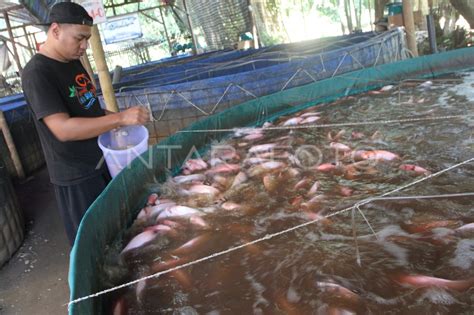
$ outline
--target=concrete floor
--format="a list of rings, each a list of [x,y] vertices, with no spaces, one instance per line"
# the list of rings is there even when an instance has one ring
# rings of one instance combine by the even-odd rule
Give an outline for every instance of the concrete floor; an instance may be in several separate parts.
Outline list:
[[[63,306],[69,301],[69,291],[67,278],[69,263],[69,254],[70,248],[56,204],[52,186],[49,182],[48,174],[46,169],[42,169],[26,182],[22,184],[16,185],[16,189],[21,208],[24,212],[26,227],[24,243],[9,262],[0,269],[0,314],[4,315],[17,314],[33,314],[37,315],[67,314],[67,306]]]

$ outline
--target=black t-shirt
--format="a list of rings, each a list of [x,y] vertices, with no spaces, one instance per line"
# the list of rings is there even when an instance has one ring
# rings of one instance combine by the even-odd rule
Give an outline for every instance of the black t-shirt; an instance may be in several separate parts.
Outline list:
[[[85,140],[60,142],[52,133],[44,122],[43,118],[56,113],[67,113],[72,117],[99,117],[105,114],[96,96],[95,88],[81,63],[77,60],[65,63],[52,59],[37,53],[27,64],[22,73],[22,85],[25,98],[35,117],[35,121],[44,152],[50,176],[51,182],[57,185],[67,185],[76,184],[97,175],[103,171],[105,162],[99,170],[97,166],[102,161],[102,152],[98,146],[96,137]]]

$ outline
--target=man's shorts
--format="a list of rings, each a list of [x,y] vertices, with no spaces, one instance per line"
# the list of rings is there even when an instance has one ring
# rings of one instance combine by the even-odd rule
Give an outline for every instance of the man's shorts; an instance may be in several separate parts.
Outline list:
[[[54,185],[56,198],[59,210],[65,226],[66,231],[71,247],[74,243],[74,242],[78,228],[82,218],[89,207],[105,188],[110,180],[110,175],[106,172],[77,184],[65,186]]]

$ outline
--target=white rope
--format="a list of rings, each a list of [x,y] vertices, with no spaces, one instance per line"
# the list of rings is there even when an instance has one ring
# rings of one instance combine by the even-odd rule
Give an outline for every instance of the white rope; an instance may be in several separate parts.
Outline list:
[[[237,87],[249,95],[254,96],[252,97],[257,98],[257,96],[248,90],[237,84],[235,84],[233,85]]]
[[[358,240],[356,232],[355,221],[355,213],[354,208],[353,206],[351,213],[351,222],[353,238],[355,243],[356,257],[356,261],[358,266],[360,267],[361,265],[360,253],[359,251]]]
[[[149,112],[149,118],[150,122],[154,122],[156,119],[154,117],[150,102],[148,93],[146,96],[146,106]],[[156,133],[156,127],[153,123],[153,125],[155,129],[155,135]]]
[[[422,199],[429,199],[444,198],[461,197],[465,197],[474,196],[474,192],[467,192],[465,193],[444,194],[438,195],[433,195],[413,196],[409,196],[387,197],[378,197],[370,198],[370,202],[382,200],[384,201],[389,200],[399,200]],[[376,233],[360,208],[361,204],[357,203],[354,206],[353,213],[355,208],[358,210],[369,227],[373,235],[378,239],[378,237]]]
[[[220,103],[221,101],[225,96],[229,90],[234,84],[232,83],[230,83],[227,87],[224,92],[215,105],[211,111],[211,113],[214,113],[215,110]]]
[[[322,72],[327,72],[326,67],[325,69],[325,65],[323,60],[323,56],[324,55],[320,54],[320,58],[322,67]]]
[[[177,92],[173,90],[171,94],[169,96],[167,100],[166,100],[161,112],[161,113],[157,120],[158,120],[158,121],[162,119],[164,115],[169,102],[173,96],[173,95]]]
[[[364,220],[377,240],[379,239],[375,231],[363,212],[360,208],[361,205],[357,202],[352,209],[351,214],[351,221],[352,232],[355,244],[356,256],[356,261],[359,266],[361,266],[361,261],[359,248],[358,243],[358,239],[355,226],[355,208],[361,214]],[[461,197],[474,196],[474,192],[468,192],[466,193],[460,193],[448,194],[434,195],[412,196],[383,197],[379,197],[371,198],[371,202],[379,200],[398,200],[421,199],[429,199],[444,198]]]
[[[153,119],[158,121],[163,118],[164,114],[169,102],[173,96],[173,95],[177,95],[183,99],[189,104],[198,110],[202,113],[207,116],[213,113],[216,109],[219,104],[232,86],[234,86],[241,90],[245,93],[253,97],[253,98],[257,98],[257,96],[252,93],[239,85],[238,84],[230,83],[227,87],[224,93],[218,101],[214,106],[210,113],[208,113],[195,104],[187,98],[181,93],[174,90],[171,93],[168,98],[165,102],[163,107],[162,108],[160,116],[156,120],[152,114]],[[132,94],[131,98],[134,97],[141,105],[145,106],[137,97],[136,95]],[[146,96],[149,105],[149,95],[151,94],[143,94]],[[151,109],[151,108],[150,105],[147,106]]]
[[[304,69],[303,72],[305,73],[315,82],[318,80],[312,76],[308,71]],[[317,72],[316,74],[318,74]]]
[[[195,108],[205,115],[207,116],[211,115],[205,111],[198,106],[196,105],[188,99],[180,92],[176,92],[177,96],[178,95],[188,103]]]
[[[368,220],[365,215],[360,208],[360,206],[361,205],[357,204],[353,207],[357,209],[362,216],[365,222],[366,222],[370,229],[372,233],[376,238],[377,240],[378,238],[378,237],[375,231],[372,226]]]
[[[407,196],[387,197],[382,197],[378,198],[378,197],[371,198],[371,203],[372,201],[385,200],[399,200],[420,199],[429,199],[442,198],[461,197],[474,196],[474,192],[467,192],[465,193],[457,193],[449,194],[433,195],[413,196]]]
[[[465,193],[457,193],[449,194],[433,195],[411,196],[384,197],[379,197],[369,198],[367,203],[363,203],[366,204],[370,202],[384,200],[382,201],[391,200],[399,200],[422,199],[429,199],[444,198],[461,197],[465,197],[474,196],[474,192],[467,192]],[[369,222],[360,208],[363,204],[359,203],[356,203],[354,206],[361,214],[368,225],[371,231],[376,238],[377,238],[376,232],[374,230]]]
[[[351,51],[350,53],[349,51],[350,58],[351,56],[353,60],[357,63],[358,63],[361,68],[363,69],[367,68],[355,57],[354,56]]]
[[[257,97],[257,96],[239,85],[238,84],[230,83],[226,89],[224,93],[219,99],[217,103],[215,104],[210,113],[213,114],[224,97],[228,92],[232,86],[234,86],[241,90],[245,93],[251,96],[256,99]]]
[[[283,86],[280,91],[282,91],[286,89],[286,88],[292,80],[296,77],[298,73],[302,72],[306,74],[309,78],[315,82],[317,81],[307,70],[300,68],[291,76],[292,77],[288,80],[287,80]]]
[[[332,79],[335,76],[339,69],[342,65],[344,61],[348,54],[347,52],[346,52],[343,57],[340,61],[340,62],[335,70],[331,76]]]
[[[354,206],[351,206],[344,209],[322,216],[311,221],[306,222],[281,231],[270,234],[266,234],[264,237],[233,247],[227,249],[201,258],[157,273],[131,281],[127,283],[111,288],[83,297],[71,301],[67,304],[68,308],[73,304],[108,293],[130,286],[144,280],[155,278],[167,273],[194,265],[238,250],[251,245],[288,233],[315,223],[325,218],[329,218],[346,212],[354,208]],[[381,198],[400,191],[415,185],[419,183],[464,165],[473,162],[474,158],[469,159],[449,167],[436,173],[427,176],[388,192],[378,197],[365,199],[357,203],[359,205],[363,205],[373,201],[376,198]]]
[[[448,115],[446,116],[429,117],[415,118],[410,118],[394,120],[371,121],[353,122],[346,123],[324,124],[312,124],[292,126],[282,126],[259,128],[252,128],[255,130],[274,130],[297,129],[322,128],[336,127],[351,126],[360,126],[385,124],[402,123],[425,121],[445,120],[459,118],[465,118],[474,116],[474,115]],[[204,133],[213,132],[231,132],[237,130],[234,128],[230,129],[208,129],[186,130],[181,130],[177,132],[182,133],[199,133],[206,132]]]
[[[394,190],[384,194],[378,197],[368,198],[362,201],[357,203],[358,207],[369,203],[373,201],[402,190],[409,187],[413,186],[421,182],[426,180],[440,175],[441,174],[468,163],[474,161],[474,157],[454,165],[445,169],[432,174],[428,175],[417,180],[404,186],[398,188]]]
[[[381,56],[383,47],[384,47],[384,42],[383,40],[380,44],[380,45],[377,56],[375,61],[374,66],[376,66]]]
[[[286,87],[293,79],[302,69],[300,68],[298,68],[296,72],[286,81],[280,91],[283,91]]]

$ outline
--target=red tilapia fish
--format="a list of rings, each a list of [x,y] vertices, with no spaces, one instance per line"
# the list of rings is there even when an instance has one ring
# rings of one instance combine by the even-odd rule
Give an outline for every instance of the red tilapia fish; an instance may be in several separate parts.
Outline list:
[[[423,161],[406,160],[414,152],[392,152],[385,148],[402,148],[396,143],[391,143],[389,131],[384,135],[378,130],[366,128],[358,130],[317,128],[331,123],[329,117],[311,107],[301,112],[265,123],[261,128],[236,128],[230,138],[221,142],[204,155],[187,159],[182,164],[181,171],[155,187],[144,201],[135,221],[123,239],[121,245],[120,264],[128,268],[135,278],[161,272],[166,274],[150,281],[141,281],[127,300],[115,299],[114,311],[120,315],[130,304],[134,307],[148,305],[151,292],[166,292],[164,300],[174,300],[170,293],[177,293],[177,299],[197,299],[193,295],[203,291],[207,299],[227,300],[220,290],[228,290],[227,295],[237,298],[255,290],[259,301],[252,301],[254,313],[274,313],[303,314],[315,310],[301,303],[301,299],[313,296],[318,314],[362,314],[361,310],[376,304],[367,293],[363,283],[355,284],[365,271],[358,266],[351,266],[347,257],[353,254],[351,227],[344,226],[342,216],[332,216],[337,210],[352,206],[360,200],[372,197],[400,179],[432,174]],[[369,257],[363,257],[364,252],[384,243],[384,247],[371,255],[381,255],[381,260],[391,264],[391,254],[404,263],[412,253],[410,246],[422,245],[432,252],[472,235],[474,222],[466,216],[460,220],[416,218],[420,211],[412,204],[404,204],[397,209],[395,214],[385,215],[392,205],[378,200],[369,211],[383,213],[385,221],[376,222],[375,227],[389,223],[398,233],[374,242],[366,238],[360,240],[362,261],[370,270]],[[395,289],[412,288],[439,288],[464,292],[473,288],[474,280],[470,272],[466,279],[452,280],[417,274],[397,273],[389,276],[384,268],[382,282],[370,280],[368,287],[375,288],[381,283],[391,283]],[[302,231],[290,232],[306,240],[301,252],[308,253],[309,263],[305,258],[294,263],[293,259],[299,255],[286,248],[276,254],[273,247],[287,238],[278,236],[275,241],[264,239],[267,235],[302,223],[309,232],[306,237]],[[305,265],[304,270],[310,274],[328,273],[345,270],[344,276],[333,277],[334,282],[311,281],[311,291],[296,293],[292,286],[302,282],[297,272],[299,264]],[[211,254],[211,262],[184,268],[179,266]],[[213,258],[212,254],[236,246],[243,246],[231,254]],[[343,257],[340,261],[320,262],[326,250],[334,257]],[[268,288],[261,284],[270,279],[279,287]],[[290,257],[292,270],[285,275],[283,270]],[[450,242],[438,242],[435,236],[449,238]],[[392,88],[386,87],[376,93],[385,94]],[[336,239],[343,240],[338,247],[332,247]],[[244,294],[238,288],[250,284]],[[255,280],[257,276],[252,269],[258,270],[262,278]],[[465,266],[471,262],[461,261],[458,265]],[[205,281],[214,281],[206,286]],[[199,300],[203,306],[207,301]],[[284,274],[283,280],[277,277]]]
[[[419,275],[401,274],[397,274],[392,276],[393,280],[400,284],[417,288],[424,288],[437,287],[452,290],[460,291],[464,291],[474,286],[474,278],[472,278],[461,280],[451,280],[434,277],[431,276]]]

